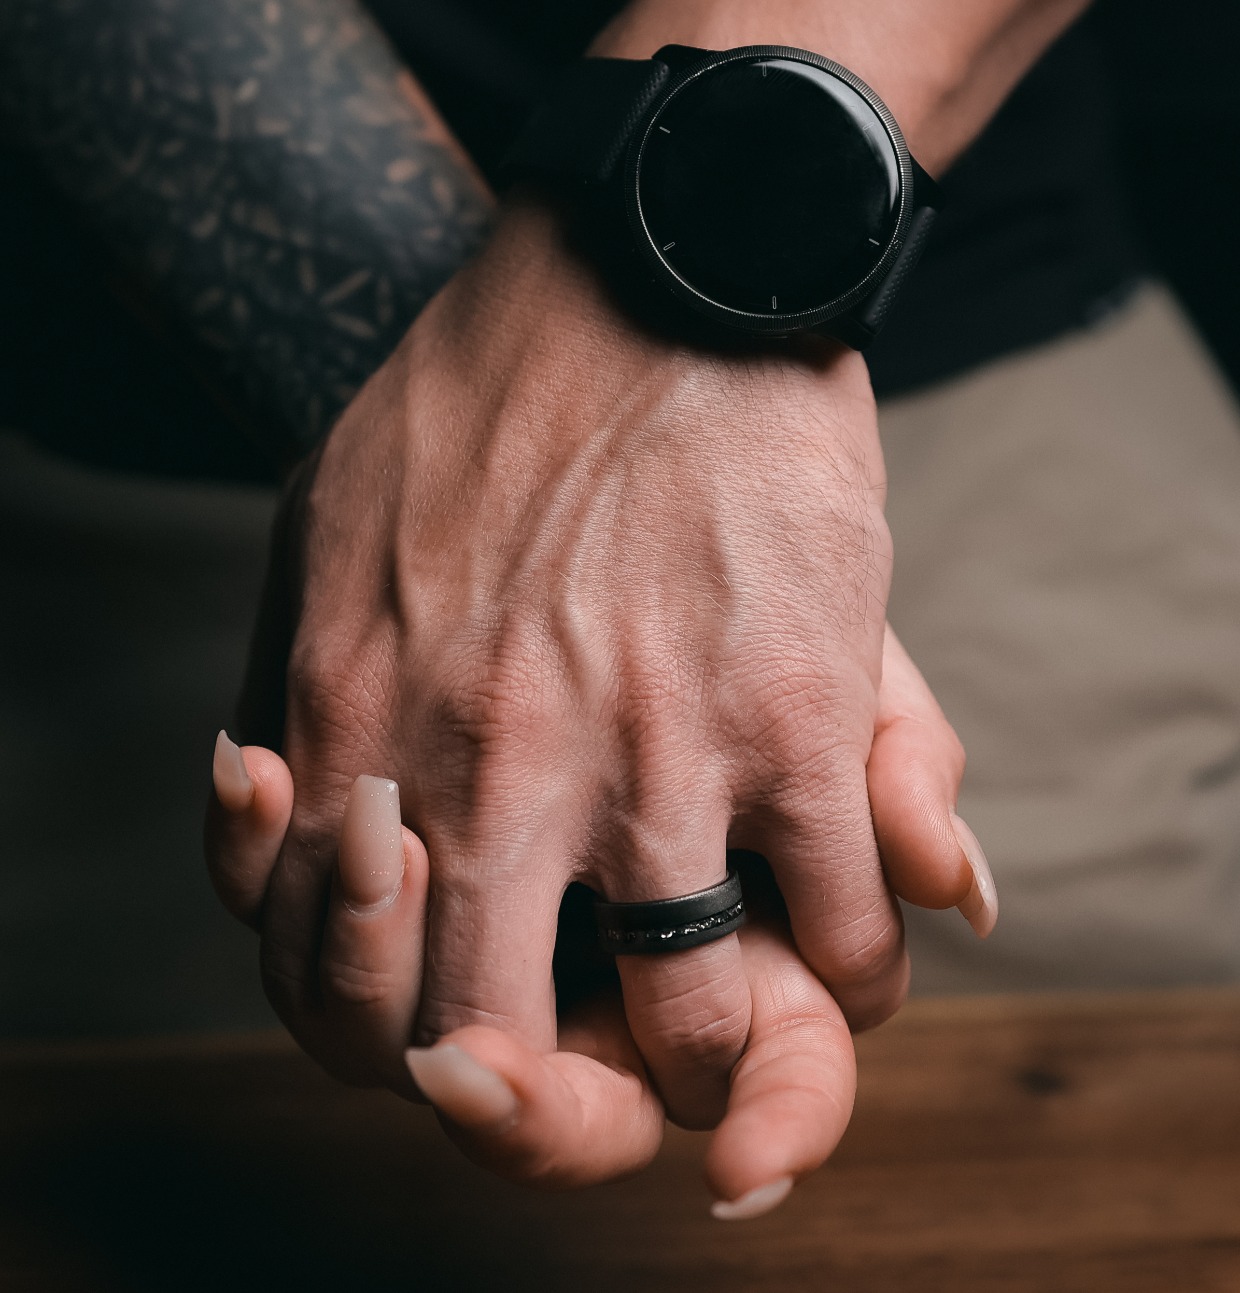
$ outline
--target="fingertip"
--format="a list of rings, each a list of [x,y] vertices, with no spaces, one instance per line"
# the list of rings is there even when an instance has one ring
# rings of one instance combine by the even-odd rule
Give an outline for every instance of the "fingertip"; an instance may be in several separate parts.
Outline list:
[[[971,881],[968,891],[957,907],[979,938],[985,939],[993,932],[998,918],[998,895],[988,861],[976,836],[963,819],[953,812],[951,818],[952,827],[970,869]]]
[[[911,720],[898,721],[876,736],[867,771],[875,836],[884,872],[896,895],[919,908],[946,909],[964,901],[974,876],[952,822],[956,786],[940,763],[922,749],[924,738]]]
[[[213,753],[212,770],[213,785],[216,797],[223,808],[231,814],[239,815],[249,808],[255,798],[255,788],[240,747],[230,739],[225,730],[221,729],[217,735]]]
[[[521,1102],[517,1092],[496,1069],[485,1064],[459,1045],[442,1042],[430,1048],[409,1048],[405,1054],[406,1064],[419,1090],[438,1111],[461,1127],[479,1133],[501,1136],[516,1124]]]
[[[791,1175],[785,1175],[763,1185],[757,1186],[735,1199],[718,1199],[711,1205],[710,1213],[716,1220],[731,1221],[753,1219],[771,1212],[786,1200],[793,1188],[795,1181]]]
[[[217,735],[212,759],[212,781],[216,801],[228,818],[253,817],[261,829],[283,820],[285,826],[291,814],[293,790],[291,774],[281,755],[263,746],[237,746],[222,728]]]
[[[263,747],[238,747],[222,731],[217,738],[212,768],[215,793],[209,800],[204,829],[204,848],[208,871],[217,893],[227,909],[241,921],[254,927],[291,818],[293,798],[292,776],[280,755]]]
[[[884,642],[883,673],[874,741],[866,768],[874,828],[885,873],[896,895],[914,905],[942,910],[966,901],[974,878],[969,859],[954,827],[954,808],[964,772],[964,748],[921,674],[888,625]]]
[[[407,1051],[409,1069],[422,1092],[446,1120],[447,1131],[470,1159],[505,1177],[545,1188],[576,1187],[603,1181],[640,1169],[654,1157],[662,1138],[662,1109],[639,1075],[567,1050],[542,1055],[513,1035],[485,1026],[471,1025],[445,1036],[432,1047]],[[605,1052],[617,1049],[607,1038],[612,1022],[596,1020],[595,1039]]]
[[[852,1037],[839,1006],[794,951],[766,930],[754,930],[747,937],[747,963],[754,994],[754,1027],[750,1044],[734,1075],[727,1113],[711,1139],[703,1166],[708,1188],[722,1206],[711,1212],[721,1219],[742,1219],[771,1209],[785,1198],[792,1183],[818,1168],[834,1150],[849,1123],[856,1091],[856,1068]]]
[[[340,829],[337,869],[341,897],[357,915],[389,905],[401,891],[404,875],[405,845],[402,830],[399,790],[395,782],[387,778],[363,775],[356,778],[348,794]]]
[[[263,746],[242,746],[240,753],[254,788],[254,796],[250,806],[250,813],[258,829],[268,835],[278,831],[282,837],[291,819],[294,795],[292,776],[287,764],[279,754]]]

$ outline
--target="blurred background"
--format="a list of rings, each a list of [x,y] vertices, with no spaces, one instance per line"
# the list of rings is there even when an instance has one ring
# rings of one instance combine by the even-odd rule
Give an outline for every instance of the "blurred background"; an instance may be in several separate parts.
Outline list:
[[[202,868],[199,833],[215,732],[229,723],[260,583],[277,476],[272,462],[197,382],[191,358],[155,326],[80,221],[20,152],[0,153],[0,1036],[29,1038],[255,1028],[275,1022],[258,987],[256,943],[217,906]],[[1235,8],[1205,1],[1104,0],[1086,20],[1114,95],[1120,174],[1149,274],[1170,282],[1233,388],[1240,390],[1240,246],[1234,234],[1240,201],[1240,84],[1233,67],[1240,31]],[[991,948],[969,960],[966,975],[920,982],[922,989],[1065,986],[1064,978],[1027,969],[988,981],[986,965],[1004,961],[1003,922]],[[1148,964],[1145,982],[1192,978]],[[1003,891],[1003,857],[992,860]]]

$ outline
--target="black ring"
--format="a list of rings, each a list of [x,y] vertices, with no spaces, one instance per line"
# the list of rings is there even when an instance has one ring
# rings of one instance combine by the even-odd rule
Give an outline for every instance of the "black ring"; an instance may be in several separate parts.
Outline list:
[[[594,907],[602,949],[614,955],[649,954],[675,951],[697,946],[722,937],[739,928],[745,921],[745,909],[739,877],[730,869],[725,880],[705,890],[675,898],[638,902],[611,902],[596,900]]]

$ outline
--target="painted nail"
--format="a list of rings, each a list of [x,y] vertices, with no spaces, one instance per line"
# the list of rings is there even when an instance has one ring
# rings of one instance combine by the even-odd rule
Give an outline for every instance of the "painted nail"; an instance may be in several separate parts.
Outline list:
[[[240,748],[221,730],[217,736],[213,759],[213,780],[216,796],[227,811],[238,814],[246,810],[254,800],[255,788],[244,762]]]
[[[735,1200],[721,1200],[713,1203],[710,1210],[713,1217],[720,1220],[745,1220],[758,1217],[771,1211],[781,1204],[791,1192],[794,1182],[791,1175],[782,1177],[750,1191]]]
[[[519,1098],[503,1078],[456,1045],[445,1044],[429,1048],[412,1048],[406,1051],[406,1062],[420,1090],[448,1118],[466,1128],[489,1131],[494,1134],[506,1131],[515,1123],[519,1107]]]
[[[389,905],[401,891],[404,863],[398,784],[388,779],[359,775],[350,790],[341,826],[338,871],[342,894],[349,906],[362,912]]]
[[[958,841],[972,871],[973,881],[968,893],[957,908],[969,923],[978,937],[985,938],[993,931],[998,917],[998,904],[997,891],[987,859],[975,835],[962,818],[952,812],[951,821]]]

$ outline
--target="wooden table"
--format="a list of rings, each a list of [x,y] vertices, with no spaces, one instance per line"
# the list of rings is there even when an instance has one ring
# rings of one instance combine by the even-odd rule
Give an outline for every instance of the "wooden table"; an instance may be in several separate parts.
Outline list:
[[[1210,992],[1079,998],[1009,998],[913,1003],[895,1022],[860,1040],[860,1094],[855,1121],[833,1161],[767,1219],[729,1226],[710,1220],[699,1174],[700,1138],[673,1133],[655,1167],[635,1179],[575,1194],[541,1197],[491,1179],[456,1157],[425,1110],[333,1085],[279,1037],[0,1050],[0,1289],[257,1290],[423,1290],[726,1291],[877,1293],[1183,1293],[1240,1291],[1240,992]]]

